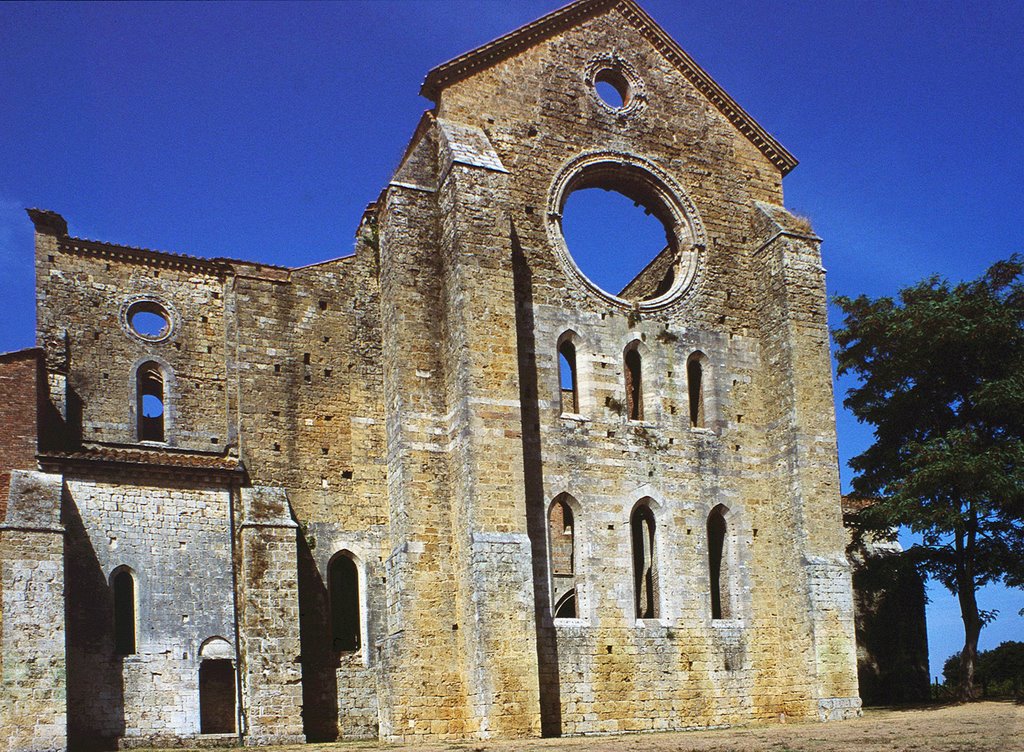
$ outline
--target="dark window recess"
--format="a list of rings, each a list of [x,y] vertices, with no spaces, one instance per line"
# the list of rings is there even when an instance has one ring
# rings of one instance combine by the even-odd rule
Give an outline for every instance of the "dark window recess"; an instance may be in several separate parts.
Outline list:
[[[201,662],[199,670],[200,734],[229,734],[235,732],[235,684],[234,671],[231,660],[226,659],[208,659]]]
[[[657,590],[659,585],[655,562],[655,521],[653,513],[649,506],[642,504],[635,509],[631,518],[631,532],[634,575],[635,609],[637,618],[658,618],[657,599]]]
[[[627,415],[630,420],[644,420],[641,357],[636,348],[626,351],[624,358],[624,365],[627,406]]]
[[[695,353],[687,361],[687,373],[690,419],[691,427],[702,428],[705,424],[703,369],[700,355]]]
[[[121,570],[115,574],[112,580],[114,611],[114,631],[115,653],[119,655],[130,655],[136,653],[136,640],[135,587],[132,574],[126,570]]]
[[[165,441],[165,411],[164,376],[160,366],[152,362],[148,362],[139,367],[136,378],[137,390],[138,439],[144,441]]]
[[[334,557],[329,568],[329,593],[331,612],[331,631],[333,648],[337,651],[354,651],[359,649],[361,643],[358,572],[355,562],[342,552]]]
[[[558,349],[559,357],[559,372],[561,403],[561,409],[563,413],[579,413],[579,407],[576,356],[576,349],[573,343],[567,340],[561,343]]]
[[[576,597],[576,591],[573,589],[563,595],[559,600],[555,607],[554,614],[554,618],[577,618]]]
[[[709,555],[710,597],[712,619],[722,619],[730,617],[728,585],[729,581],[727,549],[727,524],[725,519],[723,507],[718,506],[710,513],[707,523],[708,549]]]

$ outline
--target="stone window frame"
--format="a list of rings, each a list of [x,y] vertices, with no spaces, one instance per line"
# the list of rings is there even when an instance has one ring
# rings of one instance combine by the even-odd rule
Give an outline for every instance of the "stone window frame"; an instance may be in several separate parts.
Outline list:
[[[114,635],[114,654],[124,660],[139,655],[140,632],[139,627],[140,620],[139,597],[139,578],[132,567],[127,564],[121,564],[112,569],[108,578],[108,582],[113,602],[112,616]],[[117,634],[120,620],[118,607],[117,594],[115,581],[123,575],[127,575],[132,583],[132,609],[131,616],[132,638],[132,650],[128,652],[123,652],[119,650]]]
[[[573,329],[568,327],[558,338],[556,342],[555,358],[556,364],[555,368],[557,383],[556,387],[557,399],[556,403],[559,407],[559,417],[578,420],[584,420],[586,415],[585,404],[589,407],[589,392],[584,389],[585,365],[585,358],[583,352],[584,339]],[[575,396],[575,411],[568,411],[564,409],[564,395],[561,384],[562,357],[562,349],[566,343],[571,344],[574,350],[573,377]]]
[[[639,425],[654,425],[650,419],[651,408],[653,404],[647,398],[651,391],[651,375],[652,371],[649,361],[651,355],[650,350],[639,336],[634,336],[623,348],[621,353],[623,400],[623,416],[628,423]],[[639,360],[637,364],[639,372],[639,388],[638,393],[635,397],[631,395],[634,377],[630,375],[629,357],[633,352]],[[639,405],[632,404],[638,399]]]
[[[549,240],[567,281],[602,304],[609,304],[625,312],[652,312],[664,310],[693,296],[701,284],[707,241],[707,235],[695,205],[677,181],[651,159],[625,151],[602,150],[584,152],[568,160],[556,174],[549,189],[545,221]],[[561,227],[565,202],[573,191],[589,187],[602,187],[620,192],[648,208],[665,226],[670,235],[676,258],[673,264],[674,281],[664,293],[646,300],[629,300],[604,290],[587,276],[572,257]]]
[[[130,370],[129,383],[129,424],[131,428],[133,443],[154,446],[173,446],[176,413],[174,397],[177,393],[174,370],[166,360],[150,353],[143,356],[134,362]],[[141,438],[142,428],[141,394],[139,390],[140,370],[151,365],[157,366],[161,373],[163,385],[163,439],[159,441]]]
[[[588,62],[583,71],[585,86],[592,99],[603,110],[614,115],[623,120],[641,113],[646,107],[648,98],[645,83],[637,68],[615,50],[592,57]],[[597,89],[598,82],[610,83],[618,92],[624,101],[621,107],[615,107],[606,102]]]
[[[713,628],[732,629],[744,627],[749,606],[749,587],[746,570],[750,553],[751,537],[747,529],[746,518],[740,503],[733,501],[716,501],[703,507],[704,532],[699,549],[701,554],[704,586],[702,590],[705,607],[706,620]],[[711,596],[710,542],[706,525],[717,509],[726,524],[724,555],[727,560],[722,568],[728,579],[722,593],[729,601],[724,604],[722,618],[713,618]]]
[[[161,296],[150,294],[140,294],[127,297],[123,300],[120,307],[119,320],[121,328],[130,338],[147,345],[158,345],[167,344],[175,338],[180,328],[181,318],[175,307],[168,301]],[[167,329],[157,337],[150,337],[136,331],[131,324],[131,317],[139,310],[152,312],[159,311],[159,315],[165,316],[168,323]]]
[[[200,730],[199,736],[210,737],[237,736],[237,731],[241,726],[241,712],[242,708],[238,682],[239,678],[237,652],[233,644],[220,634],[209,636],[202,641],[197,652],[196,675],[199,702],[196,707],[200,715],[196,727],[201,729],[203,700],[201,677],[204,662],[211,661],[226,661],[230,663],[234,685],[234,730],[229,732],[204,732]]]
[[[628,543],[631,583],[630,591],[632,604],[631,614],[636,626],[661,625],[665,617],[664,589],[661,585],[661,574],[664,569],[661,562],[661,551],[664,547],[665,531],[658,532],[661,525],[659,518],[662,507],[654,497],[646,495],[639,498],[631,507],[625,528],[628,532]],[[634,519],[643,509],[647,510],[653,523],[651,562],[651,581],[653,616],[640,616],[640,582],[636,568],[637,564]]]
[[[583,506],[576,497],[567,491],[563,491],[552,498],[547,507],[544,523],[545,533],[547,537],[547,571],[549,591],[551,595],[549,599],[549,612],[553,623],[560,625],[581,625],[587,623],[586,608],[588,601],[587,597],[585,575],[581,563],[582,559],[581,552],[586,533],[582,521],[584,517]],[[568,507],[573,516],[573,575],[576,604],[576,616],[569,618],[555,617],[554,580],[554,568],[552,558],[550,519],[551,511],[556,503],[563,503]]]
[[[695,349],[686,359],[686,374],[687,416],[690,430],[698,432],[711,431],[713,401],[710,396],[714,391],[708,387],[712,381],[711,376],[712,369],[710,360],[706,353],[699,349]],[[700,403],[698,410],[697,421],[694,420],[693,387],[691,379],[691,370],[692,364],[696,364],[700,369],[700,381],[698,392]]]
[[[341,543],[327,559],[323,560],[321,574],[327,586],[328,598],[328,620],[327,629],[332,631],[331,612],[330,573],[333,562],[340,556],[344,556],[353,562],[357,572],[360,642],[358,649],[337,652],[343,658],[357,659],[362,666],[370,666],[370,624],[367,559],[362,553],[359,546]],[[333,636],[331,642],[333,650]]]

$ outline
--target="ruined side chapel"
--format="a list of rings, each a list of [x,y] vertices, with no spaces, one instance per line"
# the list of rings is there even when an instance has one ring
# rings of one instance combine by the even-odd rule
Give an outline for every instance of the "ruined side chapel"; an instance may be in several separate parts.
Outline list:
[[[0,748],[11,751],[240,741],[249,744],[346,739],[482,738],[654,731],[787,718],[832,720],[859,714],[851,585],[842,522],[820,238],[783,207],[782,180],[797,162],[631,0],[580,0],[430,71],[421,92],[430,102],[391,181],[361,217],[354,254],[297,269],[156,251],[73,237],[59,213],[29,209],[36,230],[37,348],[0,356],[0,582],[2,586]],[[604,290],[582,270],[563,234],[562,212],[572,193],[590,188],[616,190],[662,222],[666,245],[623,290]]]

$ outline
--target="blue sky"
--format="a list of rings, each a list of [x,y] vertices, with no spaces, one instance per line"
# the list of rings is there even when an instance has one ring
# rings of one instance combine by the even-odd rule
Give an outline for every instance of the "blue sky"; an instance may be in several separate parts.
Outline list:
[[[361,211],[386,182],[427,103],[417,92],[428,69],[558,7],[553,1],[404,2],[161,4],[0,4],[0,267],[0,290],[9,307],[0,321],[0,352],[33,345],[32,237],[24,206],[59,210],[77,236],[209,256],[226,256],[297,265],[348,253]],[[1021,224],[1024,181],[1024,4],[1017,2],[745,2],[646,0],[644,7],[733,97],[802,161],[785,181],[786,205],[811,219],[822,237],[830,294],[888,294],[933,272],[955,279],[976,277],[993,261],[1023,249]],[[929,625],[933,676],[963,639],[953,596],[932,586]],[[999,608],[1001,616],[982,634],[982,648],[1024,637],[1024,593],[996,588],[982,592],[982,608]],[[851,478],[844,459],[863,451],[871,432],[840,412],[839,436],[844,484]]]

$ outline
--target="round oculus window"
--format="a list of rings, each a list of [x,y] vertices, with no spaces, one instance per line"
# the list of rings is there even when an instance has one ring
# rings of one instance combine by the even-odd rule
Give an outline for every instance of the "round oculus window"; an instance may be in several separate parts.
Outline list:
[[[585,71],[585,79],[592,96],[602,108],[621,116],[628,115],[637,112],[644,106],[646,99],[644,82],[637,71],[617,54],[613,53],[592,58]]]
[[[549,199],[548,233],[566,271],[602,298],[623,307],[654,310],[672,303],[695,284],[705,243],[703,229],[694,207],[680,187],[656,165],[642,158],[621,153],[592,153],[576,158],[566,165],[555,179]]]
[[[169,337],[172,331],[174,323],[174,318],[168,308],[158,301],[151,299],[139,299],[128,304],[124,311],[124,321],[129,331],[134,335],[146,341],[153,342],[163,341]]]

